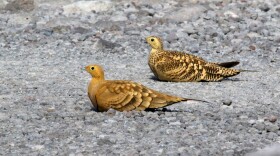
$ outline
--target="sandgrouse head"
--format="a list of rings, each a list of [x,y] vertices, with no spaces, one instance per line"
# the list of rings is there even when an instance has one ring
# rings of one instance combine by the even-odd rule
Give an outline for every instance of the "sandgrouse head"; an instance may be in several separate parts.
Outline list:
[[[154,49],[160,50],[163,49],[163,45],[161,39],[158,37],[154,36],[150,36],[146,38],[146,40],[150,46]]]
[[[104,72],[101,66],[93,64],[94,65],[89,65],[85,67],[85,70],[94,78],[99,78],[104,79]]]

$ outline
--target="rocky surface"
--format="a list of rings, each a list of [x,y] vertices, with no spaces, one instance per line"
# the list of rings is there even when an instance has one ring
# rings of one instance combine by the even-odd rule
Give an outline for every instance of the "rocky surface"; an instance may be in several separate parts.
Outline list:
[[[127,0],[112,1],[42,0],[0,0],[0,101],[0,155],[119,155],[243,155],[247,154],[272,155],[279,151],[280,136],[280,102],[280,6],[279,0],[235,0],[231,1],[211,0],[177,0],[135,0],[131,2]],[[86,90],[90,76],[84,70],[84,66],[94,63],[104,65],[107,79],[128,79],[139,82],[158,90],[180,96],[207,100],[212,103],[186,102],[170,106],[167,110],[152,112],[117,112],[113,110],[103,113],[93,112]],[[150,48],[143,40],[147,35],[157,35],[163,38],[167,49],[183,50],[216,62],[240,60],[240,65],[236,68],[257,70],[260,72],[245,72],[221,82],[175,83],[155,81],[146,62]]]

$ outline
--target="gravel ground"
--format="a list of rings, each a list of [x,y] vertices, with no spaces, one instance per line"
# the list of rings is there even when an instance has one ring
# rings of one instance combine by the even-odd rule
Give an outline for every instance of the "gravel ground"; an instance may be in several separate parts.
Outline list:
[[[0,155],[192,155],[244,155],[255,152],[261,155],[280,154],[280,102],[280,0],[177,0],[135,0],[131,2],[127,0],[104,1],[50,0],[0,0],[0,96],[1,100],[0,111]],[[180,96],[208,100],[211,104],[196,102],[183,102],[170,106],[167,110],[152,112],[117,112],[113,110],[102,113],[93,111],[86,90],[90,75],[84,71],[84,66],[93,63],[103,65],[107,79],[127,79],[139,82],[154,89]],[[144,38],[150,35],[157,35],[163,38],[166,49],[189,51],[210,61],[221,62],[238,60],[242,63],[235,68],[257,70],[260,72],[245,72],[221,82],[175,83],[154,81],[147,63],[150,47],[144,42]]]

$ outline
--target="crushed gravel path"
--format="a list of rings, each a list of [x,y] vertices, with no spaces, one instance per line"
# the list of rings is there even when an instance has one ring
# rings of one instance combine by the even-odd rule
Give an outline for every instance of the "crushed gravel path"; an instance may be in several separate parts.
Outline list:
[[[279,154],[280,132],[280,23],[280,0],[235,0],[231,1],[213,0],[177,0],[135,0],[131,2],[127,0],[114,1],[40,0],[31,0],[19,1],[13,0],[6,3],[0,2],[0,103],[0,155],[166,155],[224,155],[228,156],[241,155],[257,152],[261,155]],[[155,112],[117,112],[113,110],[102,113],[93,111],[87,95],[87,85],[91,76],[84,71],[84,66],[93,63],[103,65],[107,79],[124,79],[136,81],[156,90],[184,97],[203,99],[211,102],[211,104],[196,102],[183,102]],[[233,61],[237,60],[241,62],[236,68],[256,70],[260,72],[244,72],[236,76],[220,82],[181,83],[161,82],[153,80],[147,61],[150,48],[143,40],[150,35],[157,35],[163,38],[166,49],[183,50],[202,57],[210,61],[219,62]]]

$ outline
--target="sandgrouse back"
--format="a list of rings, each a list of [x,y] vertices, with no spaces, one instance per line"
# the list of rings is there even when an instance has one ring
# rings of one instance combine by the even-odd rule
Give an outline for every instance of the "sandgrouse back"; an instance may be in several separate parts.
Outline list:
[[[148,63],[150,68],[154,74],[159,80],[166,81],[182,82],[205,81],[219,81],[227,77],[235,76],[241,72],[241,70],[235,69],[231,69],[231,67],[236,66],[240,62],[234,62],[214,63],[208,62],[201,58],[197,56],[190,54],[182,52],[176,51],[169,51],[163,49],[163,44],[160,38],[155,36],[150,36],[145,39],[152,48],[150,54]]]

